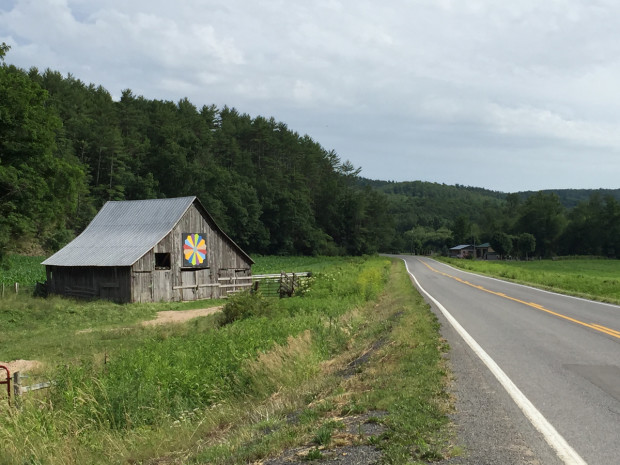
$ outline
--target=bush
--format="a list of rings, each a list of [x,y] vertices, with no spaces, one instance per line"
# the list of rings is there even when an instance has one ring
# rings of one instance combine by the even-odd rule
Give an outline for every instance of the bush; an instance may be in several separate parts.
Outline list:
[[[220,321],[221,325],[229,324],[235,321],[257,316],[269,316],[272,312],[272,306],[270,302],[259,293],[252,293],[249,291],[244,291],[231,296],[223,308]]]

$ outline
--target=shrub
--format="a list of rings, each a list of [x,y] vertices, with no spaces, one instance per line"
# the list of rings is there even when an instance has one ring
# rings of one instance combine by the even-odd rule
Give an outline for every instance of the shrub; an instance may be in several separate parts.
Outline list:
[[[223,325],[229,324],[235,321],[258,316],[269,316],[272,312],[272,306],[270,302],[259,293],[252,293],[248,291],[244,291],[231,296],[223,308],[220,322]]]

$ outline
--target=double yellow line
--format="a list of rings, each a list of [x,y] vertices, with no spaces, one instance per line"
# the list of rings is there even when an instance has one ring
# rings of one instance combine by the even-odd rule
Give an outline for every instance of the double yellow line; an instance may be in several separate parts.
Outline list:
[[[620,339],[620,331],[615,330],[604,326],[592,323],[587,323],[582,321],[562,314],[552,310],[548,309],[541,305],[533,302],[527,302],[507,295],[503,293],[497,292],[487,289],[482,286],[476,285],[455,276],[445,273],[434,268],[426,262],[419,260],[423,264],[432,271],[441,275],[455,280],[461,283],[485,292],[525,305],[577,324],[587,327],[614,337]]]

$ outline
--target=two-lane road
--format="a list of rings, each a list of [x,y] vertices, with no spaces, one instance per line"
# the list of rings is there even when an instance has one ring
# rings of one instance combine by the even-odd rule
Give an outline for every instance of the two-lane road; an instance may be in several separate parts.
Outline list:
[[[402,256],[413,275],[445,325],[456,321],[460,333],[452,331],[447,334],[449,343],[464,346],[463,334],[469,335],[481,350],[477,353],[468,342],[467,349],[482,359],[488,357],[485,368],[500,380],[491,390],[505,390],[521,410],[515,409],[515,422],[524,424],[534,432],[523,434],[543,438],[542,444],[547,444],[554,462],[570,464],[608,465],[620,464],[620,307],[555,294],[461,271],[427,258]],[[531,457],[527,463],[548,463],[544,451],[529,452],[540,457]],[[499,375],[488,366],[494,362],[497,366]],[[460,379],[458,383],[466,383],[468,379]]]

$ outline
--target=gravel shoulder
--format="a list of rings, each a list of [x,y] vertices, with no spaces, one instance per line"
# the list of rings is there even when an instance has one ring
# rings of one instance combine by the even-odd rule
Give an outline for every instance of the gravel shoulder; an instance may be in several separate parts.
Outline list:
[[[465,450],[461,456],[438,462],[439,464],[462,465],[563,465],[555,453],[526,418],[496,379],[453,329],[440,312],[436,312],[442,326],[442,336],[448,340],[450,347],[448,356],[454,379],[451,391],[455,399],[455,412],[451,418],[455,426],[457,444]]]

